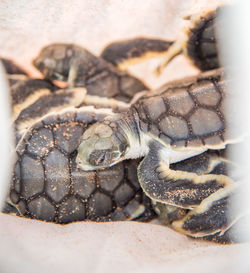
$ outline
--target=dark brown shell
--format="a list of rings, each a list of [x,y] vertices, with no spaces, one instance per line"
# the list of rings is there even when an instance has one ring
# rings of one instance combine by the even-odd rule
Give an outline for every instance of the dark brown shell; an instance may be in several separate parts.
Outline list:
[[[127,102],[129,102],[137,92],[149,89],[143,82],[126,72],[121,71],[111,64],[100,57],[97,57],[87,50],[79,46],[71,44],[52,44],[44,48],[43,48],[38,57],[34,60],[34,64],[47,79],[58,80],[58,76],[63,81],[67,81],[70,87],[85,87],[89,95],[92,95],[104,97],[113,98]]]
[[[225,114],[226,92],[227,82],[222,79],[223,74],[223,70],[220,69],[202,73],[197,77],[192,77],[171,83],[167,84],[155,92],[143,97],[133,106],[136,112],[139,116],[140,129],[146,134],[150,134],[160,139],[167,145],[178,148],[188,147],[193,148],[199,148],[203,146],[216,148],[224,144],[227,139],[227,125],[225,119]]]
[[[132,160],[124,162],[104,170],[86,172],[78,169],[75,160],[77,153],[77,149],[81,136],[88,126],[104,117],[105,114],[86,111],[81,108],[78,110],[72,110],[58,114],[48,115],[40,121],[34,124],[28,131],[20,142],[17,148],[17,156],[10,193],[10,200],[17,208],[21,215],[37,219],[59,223],[68,223],[74,221],[81,221],[85,220],[98,221],[121,220],[132,219],[141,217],[145,220],[149,219],[153,214],[150,207],[150,202],[143,194],[137,179],[137,169],[138,161]]]

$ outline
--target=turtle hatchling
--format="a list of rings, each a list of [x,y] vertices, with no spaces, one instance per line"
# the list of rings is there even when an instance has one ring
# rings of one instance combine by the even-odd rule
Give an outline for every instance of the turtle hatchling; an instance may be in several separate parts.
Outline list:
[[[147,90],[149,89],[142,81],[127,73],[119,70],[114,66],[100,57],[95,56],[87,50],[79,46],[71,44],[52,44],[42,49],[38,57],[34,61],[33,63],[38,70],[48,79],[61,81],[65,81],[68,83],[68,87],[86,87],[88,95],[94,95],[104,97],[113,98],[127,102],[129,102],[137,92]]]
[[[189,17],[189,26],[185,28],[184,33],[184,38],[177,39],[169,48],[164,57],[165,58],[162,64],[156,69],[159,74],[171,60],[178,55],[182,53],[189,58],[194,65],[203,71],[219,68],[220,64],[218,53],[218,47],[216,27],[217,22],[220,18],[219,16],[220,10],[224,7],[221,7],[214,10],[205,11],[200,14],[195,14]]]
[[[91,107],[83,107],[78,109],[70,108],[52,113],[46,115],[30,127],[19,142],[16,149],[16,160],[10,192],[9,203],[15,207],[20,215],[37,219],[59,223],[68,223],[74,221],[110,221],[135,219],[145,221],[151,219],[154,215],[149,199],[143,194],[137,179],[136,168],[139,161],[131,160],[120,163],[110,168],[96,171],[84,171],[78,168],[75,161],[77,154],[77,148],[80,142],[80,137],[90,125],[112,113],[110,109],[95,109]]]
[[[154,39],[143,37],[113,42],[107,46],[105,48],[101,54],[101,57],[110,62],[111,62],[120,69],[123,70],[133,63],[143,62],[145,59],[163,56],[164,60],[160,66],[156,70],[157,74],[161,73],[166,66],[173,58],[182,53],[189,58],[194,65],[203,71],[219,68],[220,66],[218,55],[217,40],[216,29],[215,25],[220,11],[223,7],[221,7],[214,10],[205,11],[200,14],[196,14],[189,17],[189,26],[183,30],[183,36],[175,41],[168,41],[160,39]]]
[[[227,144],[238,142],[245,133],[237,129],[237,124],[232,124],[230,117],[238,114],[237,110],[231,109],[229,113],[225,113],[225,106],[233,97],[227,87],[229,81],[224,79],[223,68],[202,73],[196,77],[192,77],[168,84],[140,98],[127,112],[109,116],[87,129],[81,138],[76,159],[78,166],[84,170],[89,171],[112,166],[126,159],[144,157],[138,167],[138,176],[140,184],[143,190],[153,201],[181,208],[191,210],[181,219],[172,223],[173,228],[187,235],[194,237],[203,237],[213,235],[221,235],[235,223],[236,219],[225,222],[225,216],[223,210],[216,210],[226,199],[234,193],[238,185],[235,181],[226,175],[210,174],[198,174],[169,168],[170,164],[199,155],[209,149],[214,150],[224,149]],[[239,135],[232,135],[230,129],[234,126]],[[206,225],[204,214],[210,219],[210,224]]]

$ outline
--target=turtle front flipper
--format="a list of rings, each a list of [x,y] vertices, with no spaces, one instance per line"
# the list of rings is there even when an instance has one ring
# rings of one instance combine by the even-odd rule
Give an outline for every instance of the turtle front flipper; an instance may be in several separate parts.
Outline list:
[[[192,209],[200,205],[201,202],[213,194],[220,195],[220,192],[224,193],[234,188],[234,183],[230,178],[224,175],[210,174],[205,174],[199,175],[195,173],[185,171],[169,169],[169,165],[167,162],[168,158],[163,158],[167,156],[167,152],[164,154],[164,149],[159,143],[153,142],[150,145],[150,150],[148,154],[139,165],[138,170],[139,181],[144,192],[154,201],[163,203],[169,205],[176,206],[181,208]],[[171,151],[168,155],[171,156]]]
[[[233,188],[228,187],[227,189],[225,188],[221,189],[215,193],[214,193],[202,201],[199,206],[192,210],[188,212],[186,216],[179,220],[173,222],[171,226],[174,229],[179,232],[196,238],[214,235],[217,234],[222,237],[226,231],[232,226],[237,219],[230,217],[230,196],[233,192]]]
[[[81,104],[84,99],[86,95],[86,89],[82,88],[74,88],[70,89],[59,89],[53,92],[49,89],[40,89],[35,93],[36,90],[32,91],[32,94],[23,100],[23,102],[15,105],[13,102],[13,113],[12,118],[13,120],[17,143],[28,128],[42,117],[48,113],[60,111],[68,107],[77,107]],[[29,90],[28,85],[26,88],[27,92]]]
[[[141,37],[136,38],[114,42],[105,47],[101,54],[102,58],[111,63],[121,70],[125,70],[130,65],[142,62],[146,59],[148,59],[156,57],[166,53],[173,42],[160,39],[156,39]]]
[[[189,236],[197,238],[202,237],[203,239],[210,240],[221,243],[227,243],[240,242],[247,239],[242,237],[242,231],[249,229],[248,219],[249,209],[241,205],[236,205],[235,200],[241,200],[243,195],[241,191],[245,189],[244,180],[246,169],[245,171],[238,165],[225,158],[228,153],[213,154],[211,150],[204,154],[209,164],[204,164],[201,155],[197,157],[202,167],[202,173],[205,174],[230,175],[230,177],[234,182],[234,186],[222,189],[214,193],[202,201],[201,204],[192,210],[188,210],[178,218],[173,219],[168,225],[177,231]],[[198,169],[194,158],[190,158],[181,163],[177,163],[172,167],[179,169],[185,169],[189,170],[189,166],[194,161],[193,171],[196,173],[201,173],[199,166]],[[181,209],[176,208],[177,212]]]
[[[245,189],[244,183],[237,183],[237,188],[232,190],[228,189],[213,194],[206,199],[202,201],[200,205],[193,210],[188,212],[183,218],[172,222],[171,227],[177,231],[186,235],[196,238],[201,238],[221,243],[236,243],[249,241],[250,238],[245,236],[249,229],[249,212],[250,214],[249,207],[237,206],[236,200],[242,200],[242,193],[241,191]]]

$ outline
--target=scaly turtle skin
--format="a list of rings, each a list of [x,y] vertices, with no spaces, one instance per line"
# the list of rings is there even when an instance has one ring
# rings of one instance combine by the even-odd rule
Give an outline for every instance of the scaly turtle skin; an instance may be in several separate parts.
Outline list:
[[[126,69],[130,64],[141,62],[148,58],[153,58],[159,56],[164,56],[164,61],[156,70],[157,74],[161,73],[167,64],[176,56],[182,53],[190,59],[200,70],[205,71],[218,68],[220,67],[218,56],[215,27],[216,19],[218,15],[219,9],[216,10],[206,11],[201,14],[192,16],[190,18],[190,25],[184,30],[185,38],[175,41],[167,41],[158,39],[142,38],[129,39],[127,40],[114,42],[108,45],[102,52],[101,57],[117,66],[120,69]]]
[[[178,82],[168,84],[156,91],[143,97],[125,113],[107,117],[102,121],[91,126],[83,135],[76,160],[79,166],[84,170],[94,170],[99,168],[111,166],[125,159],[145,156],[138,168],[138,175],[140,184],[146,194],[154,201],[182,208],[191,210],[185,217],[183,221],[176,221],[174,228],[185,234],[195,237],[201,237],[222,233],[225,229],[225,223],[218,217],[214,217],[214,229],[208,228],[204,225],[197,225],[202,216],[210,214],[215,215],[223,213],[223,210],[216,210],[215,207],[233,193],[237,185],[229,176],[213,174],[199,175],[192,173],[170,169],[168,165],[200,154],[209,149],[224,149],[227,144],[238,141],[237,136],[233,136],[230,132],[231,124],[230,115],[225,115],[225,105],[231,97],[226,87],[228,82],[223,79],[223,69],[213,71],[205,72],[196,77],[192,77]],[[192,225],[187,228],[189,218],[193,219]],[[231,109],[230,114],[238,114]],[[239,131],[238,137],[243,133]]]
[[[132,160],[120,163],[108,169],[86,172],[81,170],[76,166],[75,159],[81,136],[90,125],[103,118],[108,114],[113,113],[108,109],[104,109],[96,110],[92,107],[85,107],[77,109],[68,108],[61,112],[51,113],[45,116],[29,128],[19,143],[16,149],[17,157],[10,193],[10,201],[18,210],[20,215],[42,220],[60,223],[68,223],[74,221],[81,221],[85,220],[98,221],[112,221],[134,219],[148,220],[152,218],[154,214],[150,206],[150,200],[144,196],[137,179],[136,169],[138,165],[138,161]]]
[[[103,59],[95,56],[85,49],[73,44],[53,44],[44,48],[38,57],[33,62],[37,69],[48,79],[53,80],[65,81],[68,83],[68,87],[86,87],[88,95],[95,95],[103,97],[113,98],[127,102],[129,102],[136,93],[140,91],[148,90],[147,86],[139,80],[125,72],[120,71],[113,66],[112,64],[107,62]]]

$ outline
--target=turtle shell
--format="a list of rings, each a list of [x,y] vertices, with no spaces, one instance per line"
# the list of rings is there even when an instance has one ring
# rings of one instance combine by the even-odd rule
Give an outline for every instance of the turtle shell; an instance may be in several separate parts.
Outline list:
[[[144,196],[137,180],[137,169],[138,161],[132,160],[121,163],[110,168],[96,171],[83,171],[77,167],[75,160],[77,153],[77,149],[81,136],[88,126],[103,118],[106,114],[103,110],[89,111],[89,108],[83,107],[84,108],[66,110],[59,113],[49,114],[33,125],[26,133],[19,143],[16,150],[17,157],[13,173],[13,178],[10,190],[10,201],[18,210],[20,214],[31,218],[60,223],[67,223],[75,221],[109,221],[141,218],[145,220],[151,219],[154,214],[151,209],[149,199]]]
[[[140,128],[143,132],[161,140],[164,145],[179,149],[186,147],[194,149],[198,149],[205,145],[209,148],[221,148],[225,143],[225,139],[229,137],[226,131],[226,122],[224,117],[225,105],[227,99],[226,92],[227,82],[223,80],[223,69],[215,70],[204,72],[195,77],[189,77],[180,81],[176,81],[168,84],[138,100],[132,107],[132,111],[139,115],[139,122]]]
[[[218,50],[217,46],[216,33],[215,29],[216,19],[218,15],[218,10],[210,11],[201,16],[196,20],[191,28],[187,32],[188,39],[186,45],[186,53],[195,65],[196,66],[203,71],[219,68],[220,67],[218,55]]]
[[[52,44],[42,49],[38,57],[33,62],[35,66],[47,79],[54,80],[67,81],[70,88],[71,87],[85,87],[89,95],[112,98],[126,102],[129,102],[137,92],[149,89],[143,82],[126,72],[118,70],[116,67],[102,58],[94,55],[86,49],[74,44]]]

